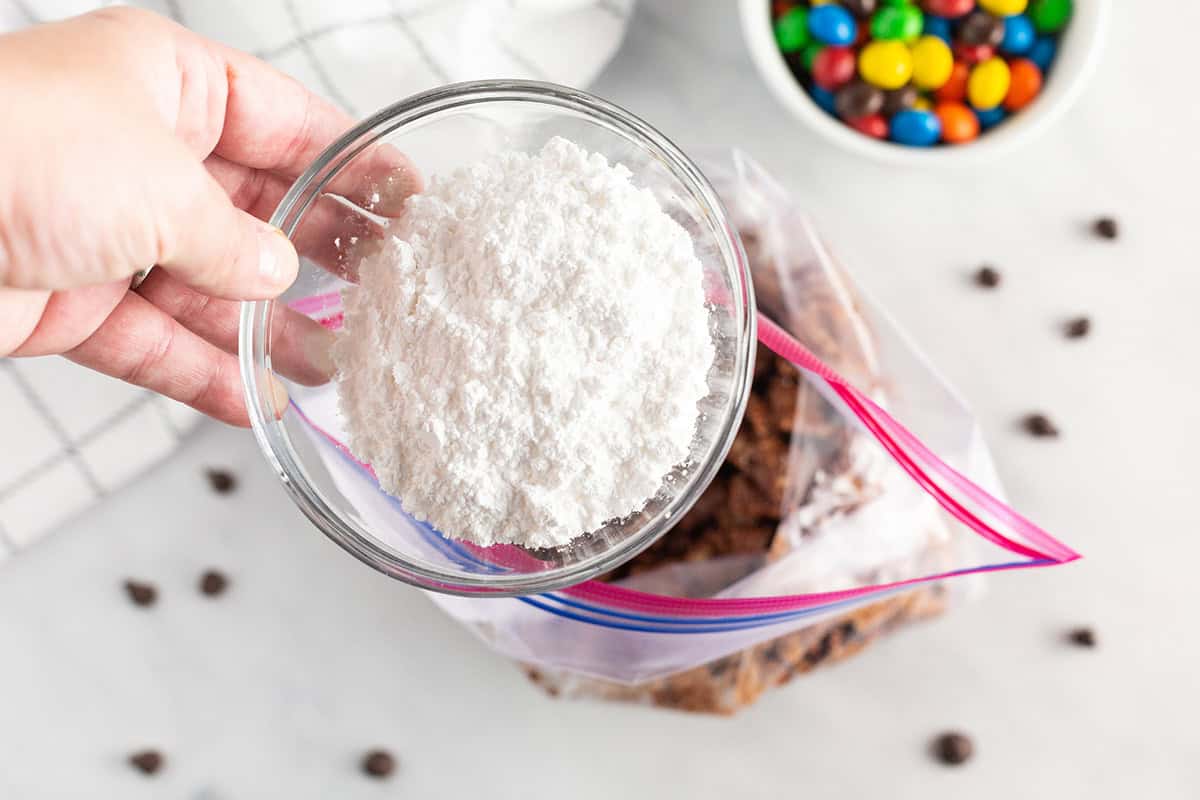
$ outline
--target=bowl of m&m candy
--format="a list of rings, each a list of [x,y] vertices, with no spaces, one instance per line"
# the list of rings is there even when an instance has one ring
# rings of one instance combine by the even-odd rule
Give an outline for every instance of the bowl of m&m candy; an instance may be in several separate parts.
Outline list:
[[[771,89],[798,118],[843,147],[890,161],[954,162],[999,153],[1029,139],[1062,114],[1082,89],[1098,61],[1110,0],[742,0],[743,27],[754,59]]]

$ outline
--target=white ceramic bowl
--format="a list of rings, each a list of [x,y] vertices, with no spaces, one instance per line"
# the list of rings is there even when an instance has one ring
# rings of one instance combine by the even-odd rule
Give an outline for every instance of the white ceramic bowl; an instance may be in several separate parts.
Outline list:
[[[969,144],[918,148],[877,140],[861,134],[830,116],[817,105],[791,73],[775,41],[768,0],[740,0],[743,31],[752,56],[764,80],[779,100],[800,122],[843,149],[884,162],[910,166],[951,165],[975,163],[1009,151],[1033,139],[1061,116],[1080,94],[1099,61],[1110,13],[1110,0],[1076,0],[1073,17],[1059,40],[1058,51],[1041,94],[1028,106]]]

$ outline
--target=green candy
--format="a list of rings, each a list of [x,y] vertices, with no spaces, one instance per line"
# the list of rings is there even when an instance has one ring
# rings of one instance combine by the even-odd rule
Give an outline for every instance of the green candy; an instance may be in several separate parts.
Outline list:
[[[825,48],[824,44],[818,41],[811,41],[803,48],[802,55],[802,62],[806,70],[811,72],[816,56]]]
[[[807,11],[801,7],[794,7],[776,20],[774,24],[774,32],[780,50],[785,53],[793,53],[801,50],[809,42],[809,36],[807,20]]]
[[[1046,34],[1057,33],[1063,29],[1071,17],[1073,10],[1072,0],[1034,0],[1029,7],[1027,13],[1039,33]]]
[[[872,37],[876,40],[899,40],[907,42],[916,40],[923,31],[923,14],[919,9],[913,6],[901,4],[882,7],[872,17],[870,27]]]

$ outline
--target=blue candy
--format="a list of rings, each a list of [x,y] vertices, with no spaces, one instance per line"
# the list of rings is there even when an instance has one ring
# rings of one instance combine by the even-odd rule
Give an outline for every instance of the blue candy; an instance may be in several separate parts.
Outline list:
[[[1021,14],[1004,17],[1004,35],[999,47],[1002,52],[1012,55],[1021,55],[1027,53],[1034,44],[1036,33],[1032,22],[1027,16]]]
[[[843,46],[852,44],[857,36],[857,25],[852,15],[845,9],[838,5],[830,4],[812,8],[808,14],[808,25],[810,34],[819,41],[831,45]]]
[[[941,133],[941,123],[939,118],[933,113],[927,111],[908,109],[897,113],[892,117],[889,128],[889,135],[892,140],[900,144],[920,147],[931,146],[939,140]]]
[[[986,110],[973,109],[979,121],[981,129],[987,130],[995,126],[1006,118],[1007,113],[1001,105],[994,108]]]
[[[809,93],[816,104],[830,115],[836,116],[836,109],[834,93],[818,85],[814,84],[809,88]]]
[[[935,36],[949,44],[952,40],[952,35],[951,24],[949,20],[943,17],[926,14],[924,17],[923,28],[923,34]]]
[[[1045,76],[1056,54],[1057,45],[1055,41],[1052,37],[1044,36],[1036,39],[1026,56],[1037,65]]]

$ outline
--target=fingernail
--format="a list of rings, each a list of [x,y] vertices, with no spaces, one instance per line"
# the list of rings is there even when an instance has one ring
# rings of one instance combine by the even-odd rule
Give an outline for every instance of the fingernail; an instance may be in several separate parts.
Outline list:
[[[281,382],[273,375],[270,377],[272,397],[272,403],[275,413],[276,418],[280,419],[288,408],[289,402],[289,398],[287,390]]]
[[[295,278],[298,267],[297,256],[293,245],[283,232],[274,226],[263,224],[258,227],[259,255],[258,267],[260,276],[269,288],[282,291],[290,285]]]
[[[333,359],[332,348],[337,336],[333,332],[321,326],[314,326],[306,331],[303,337],[302,344],[303,353],[309,364],[326,380],[331,379],[337,370]]]

